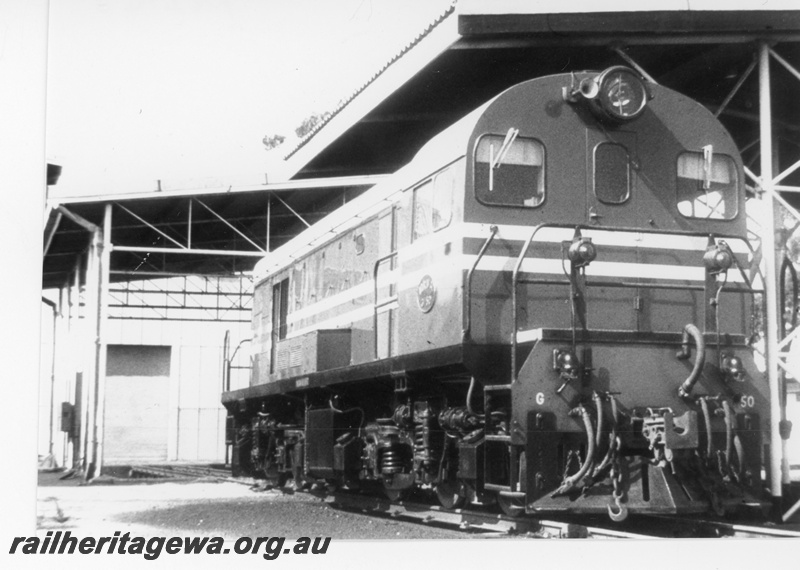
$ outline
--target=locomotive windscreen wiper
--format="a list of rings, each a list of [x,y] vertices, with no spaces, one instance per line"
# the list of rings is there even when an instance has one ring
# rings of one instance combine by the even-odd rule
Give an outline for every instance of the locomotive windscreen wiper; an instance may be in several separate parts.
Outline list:
[[[519,133],[519,129],[510,128],[508,131],[496,157],[490,161],[490,166],[492,170],[498,168],[503,162],[505,156]]]
[[[494,146],[490,144],[490,154],[489,183],[489,192],[493,191],[493,171],[502,164],[505,157],[519,133],[519,129],[510,128],[507,133],[501,146],[496,156],[494,154]]]

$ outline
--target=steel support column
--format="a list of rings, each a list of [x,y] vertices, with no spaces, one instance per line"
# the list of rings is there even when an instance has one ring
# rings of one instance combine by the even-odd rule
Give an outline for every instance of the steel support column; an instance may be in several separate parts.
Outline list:
[[[59,308],[58,304],[42,296],[42,302],[49,306],[52,312],[52,332],[51,355],[50,371],[49,418],[49,431],[48,454],[52,459],[55,459],[54,451],[55,443],[55,396],[56,374],[57,336],[57,328],[59,313]]]
[[[83,465],[82,447],[84,426],[82,417],[84,392],[83,388],[82,371],[79,377],[77,366],[72,366],[70,372],[75,381],[72,387],[73,419],[73,428],[70,434],[72,446],[72,469],[77,470],[82,469]],[[73,355],[79,353],[77,340],[82,332],[80,320],[80,259],[78,261],[72,275],[69,292],[70,321],[69,323],[70,345]],[[73,357],[72,365],[76,364]]]
[[[57,369],[57,379],[60,379],[60,386],[61,402],[74,402],[71,391],[72,385],[69,374],[64,371],[65,356],[69,350],[69,320],[68,312],[69,284],[65,283],[59,290],[58,300],[59,316],[60,316],[57,331],[59,349],[57,363],[54,355]],[[70,432],[65,431],[65,425],[59,421],[59,428],[61,439],[61,448],[62,464],[65,468],[71,465],[70,440]],[[61,409],[58,405],[57,412],[60,416]]]
[[[788,473],[784,473],[785,442],[780,437],[779,426],[785,412],[781,403],[781,382],[778,361],[779,356],[778,343],[778,318],[777,281],[773,187],[773,171],[771,94],[769,61],[770,53],[769,46],[762,42],[759,47],[759,101],[761,185],[764,190],[761,198],[765,201],[763,226],[762,247],[765,264],[765,294],[766,300],[765,333],[767,373],[770,390],[770,445],[769,486],[772,497],[777,501],[781,499],[784,479],[788,480]]]
[[[86,293],[86,341],[84,357],[85,361],[83,380],[86,408],[83,419],[86,423],[83,447],[84,451],[84,465],[83,476],[85,482],[91,479],[96,468],[95,459],[95,425],[97,398],[98,352],[99,341],[98,336],[100,313],[99,309],[100,299],[100,254],[102,246],[102,233],[99,229],[92,232],[91,241],[88,252],[85,287]]]
[[[101,474],[103,455],[105,409],[105,392],[107,356],[106,325],[108,317],[108,295],[110,280],[110,257],[112,249],[111,237],[112,219],[112,205],[108,202],[105,206],[101,246],[98,257],[99,262],[98,289],[98,313],[96,327],[96,388],[94,436],[94,459],[95,469],[92,477],[95,478]]]

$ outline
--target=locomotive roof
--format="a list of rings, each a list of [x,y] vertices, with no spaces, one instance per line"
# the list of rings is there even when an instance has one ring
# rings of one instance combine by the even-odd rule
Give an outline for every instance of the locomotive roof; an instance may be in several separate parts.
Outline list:
[[[254,278],[256,284],[273,274],[282,270],[298,259],[320,246],[334,240],[342,234],[356,227],[364,220],[379,212],[401,192],[436,170],[464,156],[469,138],[485,108],[491,104],[496,97],[471,112],[436,136],[423,146],[410,163],[397,171],[394,175],[378,184],[350,202],[347,203],[266,256],[255,265]]]

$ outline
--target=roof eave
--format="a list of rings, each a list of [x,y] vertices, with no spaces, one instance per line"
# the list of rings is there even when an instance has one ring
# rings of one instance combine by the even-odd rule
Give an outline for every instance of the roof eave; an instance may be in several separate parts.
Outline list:
[[[392,60],[368,82],[359,89],[317,130],[299,144],[287,157],[279,172],[271,172],[271,177],[278,180],[290,180],[295,176],[313,159],[366,116],[372,110],[459,40],[458,23],[455,11],[450,10],[412,45]]]

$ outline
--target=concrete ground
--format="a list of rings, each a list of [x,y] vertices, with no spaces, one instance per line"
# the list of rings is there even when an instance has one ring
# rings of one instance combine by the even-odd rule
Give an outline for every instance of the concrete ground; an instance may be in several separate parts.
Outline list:
[[[248,485],[209,478],[183,482],[114,479],[104,481],[100,484],[82,485],[78,479],[61,479],[62,473],[40,473],[37,497],[37,517],[40,536],[50,530],[71,530],[72,534],[108,536],[118,530],[144,536],[195,535],[221,536],[234,539],[240,536],[284,536],[291,539],[303,536],[329,536],[335,539],[355,540],[374,539],[455,539],[470,536],[454,530],[419,525],[397,520],[376,518],[332,508],[320,498],[308,493],[288,493],[277,490],[255,491]]]

